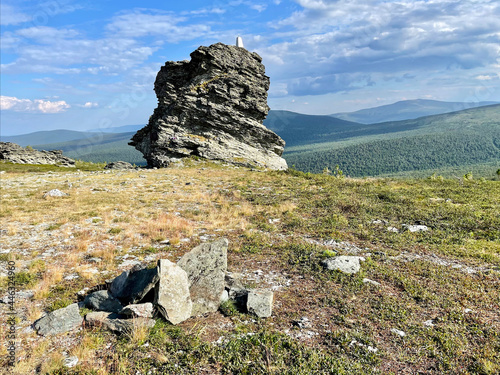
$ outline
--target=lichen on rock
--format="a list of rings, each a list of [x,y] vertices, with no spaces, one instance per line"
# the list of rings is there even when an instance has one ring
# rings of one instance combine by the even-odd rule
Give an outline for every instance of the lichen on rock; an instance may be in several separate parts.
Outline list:
[[[158,99],[158,105],[150,119],[148,125],[136,133],[129,144],[142,152],[150,167],[166,167],[174,160],[184,157],[197,156],[212,160],[219,160],[239,165],[262,167],[278,170],[287,170],[286,161],[281,157],[285,143],[279,136],[264,126],[263,122],[269,110],[267,103],[267,93],[270,83],[260,56],[243,48],[219,43],[206,47],[200,47],[192,53],[190,61],[166,62],[157,75],[154,88]]]

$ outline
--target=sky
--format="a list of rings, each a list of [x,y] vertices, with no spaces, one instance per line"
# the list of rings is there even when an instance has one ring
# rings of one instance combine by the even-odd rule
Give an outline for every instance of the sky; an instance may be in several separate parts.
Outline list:
[[[86,0],[0,0],[1,32],[1,94],[1,135],[23,134],[41,130],[65,129],[76,130],[101,129],[126,125],[146,124],[158,101],[152,89],[157,72],[166,61],[188,60],[190,53],[200,46],[220,42],[233,45],[238,35],[242,37],[246,48],[261,55],[271,82],[267,104],[272,108],[310,114],[329,114],[352,111],[412,99],[428,99],[459,102],[500,101],[500,0],[232,0],[227,1],[195,0],[90,1]]]

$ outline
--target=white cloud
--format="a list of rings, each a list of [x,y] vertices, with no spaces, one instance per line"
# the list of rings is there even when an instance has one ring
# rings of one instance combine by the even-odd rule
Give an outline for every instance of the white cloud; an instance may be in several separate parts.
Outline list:
[[[0,24],[5,26],[10,25],[15,25],[26,22],[30,21],[32,19],[28,15],[17,10],[13,6],[6,4],[2,2],[0,5]]]
[[[100,105],[96,102],[86,102],[86,103],[82,105],[77,105],[82,108],[86,108],[90,109],[91,108],[95,108],[99,106]]]
[[[185,40],[190,40],[205,35],[210,32],[210,27],[204,24],[191,24],[183,26],[179,24],[187,20],[187,18],[178,16],[171,14],[152,14],[136,11],[131,13],[127,13],[114,17],[112,22],[106,28],[116,36],[131,38],[135,38],[150,35],[161,36],[166,41],[174,43]]]
[[[422,1],[406,0],[392,1],[370,0],[294,0],[303,8],[280,20],[270,22],[267,26],[275,30],[272,40],[279,41],[258,50],[265,60],[267,70],[276,83],[287,83],[289,94],[313,95],[356,89],[378,83],[377,79],[396,80],[403,76],[405,80],[418,79],[431,72],[459,80],[465,80],[465,71],[480,68],[491,72],[498,59],[498,46],[500,42],[500,3],[494,0],[473,1],[444,0]],[[468,77],[473,80],[473,74],[469,72]]]
[[[16,34],[22,37],[44,43],[50,43],[54,41],[54,39],[58,40],[65,39],[72,39],[76,37],[81,33],[73,29],[69,29],[65,28],[59,29],[51,27],[43,26],[37,26],[35,27],[25,28],[16,31]]]
[[[4,96],[0,96],[0,106],[1,110],[10,110],[18,112],[45,113],[59,113],[63,112],[71,106],[64,101],[52,101],[40,99],[31,100],[29,99],[21,99],[14,97]]]

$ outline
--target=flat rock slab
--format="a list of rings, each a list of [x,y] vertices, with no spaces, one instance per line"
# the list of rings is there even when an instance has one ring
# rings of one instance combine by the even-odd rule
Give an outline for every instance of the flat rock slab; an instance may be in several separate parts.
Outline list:
[[[157,268],[148,268],[144,265],[136,265],[130,270],[124,272],[115,278],[110,284],[108,289],[110,293],[121,301],[125,305],[140,303],[144,298],[154,287],[158,281],[158,272]]]
[[[106,290],[102,290],[89,294],[84,300],[84,306],[94,310],[112,312],[116,313],[120,312],[123,308],[122,304]]]
[[[153,304],[148,302],[149,303],[139,304],[132,304],[125,307],[119,312],[122,316],[123,315],[130,317],[133,317],[152,318],[154,313],[154,308]]]
[[[38,334],[45,336],[58,334],[70,331],[82,325],[83,319],[79,312],[78,304],[74,303],[64,308],[56,310],[47,314],[47,315],[41,318],[34,323],[34,327]]]
[[[364,260],[364,257],[354,256],[336,256],[338,257],[329,258],[324,261],[323,264],[327,269],[332,270],[337,270],[349,274],[354,274],[360,271],[360,260]]]
[[[272,308],[273,304],[274,296],[273,292],[269,290],[250,290],[248,294],[247,304],[247,308],[248,312],[262,318],[270,317],[272,314]]]
[[[187,272],[188,277],[190,294],[193,305],[192,312],[192,316],[197,316],[205,313],[217,311],[220,305],[221,297],[225,287],[225,277],[227,270],[227,257],[228,239],[222,239],[211,243],[206,243],[198,246],[185,255],[178,261],[177,265]]]
[[[112,162],[107,164],[104,169],[134,169],[134,166],[130,163],[123,161],[115,161],[117,162]]]
[[[174,325],[188,319],[192,313],[192,303],[189,290],[189,282],[187,274],[182,268],[166,259],[160,259],[158,262],[158,272],[159,280],[155,288],[155,299],[154,303],[161,314]]]
[[[155,320],[147,318],[123,319],[118,318],[119,314],[105,312],[101,311],[102,312],[93,312],[86,315],[85,318],[86,323],[91,326],[99,327],[118,333],[122,334],[126,334],[131,333],[135,329],[139,327],[143,327],[152,328],[155,324]]]

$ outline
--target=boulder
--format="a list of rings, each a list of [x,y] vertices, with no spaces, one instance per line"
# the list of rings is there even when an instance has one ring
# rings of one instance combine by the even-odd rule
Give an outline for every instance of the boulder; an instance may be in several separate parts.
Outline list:
[[[189,282],[187,274],[182,268],[166,259],[160,259],[158,262],[158,274],[159,280],[155,288],[155,298],[154,302],[159,312],[169,321],[175,325],[191,317],[192,309],[192,303],[189,290]]]
[[[286,161],[281,157],[285,143],[280,137],[263,125],[263,121],[268,114],[267,93],[270,83],[260,56],[243,48],[219,43],[207,47],[203,46],[191,53],[191,61],[166,62],[157,75],[154,88],[158,99],[158,106],[150,118],[148,125],[136,133],[129,144],[142,152],[150,167],[166,167],[173,161],[183,157],[196,156],[212,160],[219,160],[239,165],[263,167],[278,170],[287,170]]]
[[[123,308],[122,304],[106,290],[102,290],[91,293],[84,300],[84,306],[94,310],[112,312],[116,313],[120,312]]]
[[[247,304],[247,308],[248,312],[257,316],[257,317],[264,318],[271,317],[272,313],[273,300],[274,296],[273,292],[269,290],[250,290],[248,294]]]
[[[82,325],[83,319],[79,312],[78,304],[74,303],[64,308],[53,311],[38,320],[34,322],[34,327],[38,334],[45,336],[48,335],[53,335],[70,331]]]
[[[198,246],[182,257],[177,263],[187,274],[189,281],[189,286],[190,294],[193,305],[192,312],[192,316],[197,316],[209,312],[214,312],[218,310],[221,301],[221,297],[225,287],[225,277],[227,269],[227,257],[228,239],[222,239],[214,242],[202,244]]]
[[[118,314],[101,311],[99,312],[94,312],[90,313],[85,316],[85,320],[88,325],[96,327],[100,327],[117,333],[124,334],[122,333],[128,334],[132,332],[136,328],[141,326],[145,326],[149,328],[153,327],[155,324],[155,320],[147,318],[123,319],[118,318]]]
[[[157,268],[148,268],[144,265],[135,265],[132,269],[125,271],[110,282],[108,286],[108,289],[111,294],[118,299],[125,305],[140,303],[150,291],[152,291],[158,280],[158,272]]]
[[[324,261],[323,264],[327,269],[332,270],[337,270],[349,274],[354,274],[360,271],[360,260],[364,260],[364,257],[354,256],[336,256],[338,257],[329,258]]]
[[[75,167],[75,161],[62,155],[62,151],[60,150],[44,151],[46,150],[39,151],[29,147],[24,148],[14,143],[6,142],[0,142],[0,159],[6,160],[18,164],[41,164],[56,165],[66,167]]]

